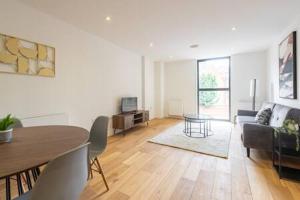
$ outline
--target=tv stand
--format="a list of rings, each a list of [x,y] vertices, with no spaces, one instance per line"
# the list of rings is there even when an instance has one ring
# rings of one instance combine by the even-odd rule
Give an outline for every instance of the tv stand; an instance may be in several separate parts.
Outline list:
[[[116,115],[113,115],[112,120],[112,125],[114,130],[114,134],[115,134],[117,130],[123,130],[121,131],[127,130],[136,126],[143,123],[147,123],[148,126],[149,116],[149,111],[145,110],[137,110],[139,111],[125,113],[121,113]]]

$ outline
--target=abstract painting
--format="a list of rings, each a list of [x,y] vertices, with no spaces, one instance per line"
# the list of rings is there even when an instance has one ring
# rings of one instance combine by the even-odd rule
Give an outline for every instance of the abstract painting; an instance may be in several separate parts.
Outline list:
[[[22,39],[16,37],[10,36],[4,34],[0,34],[0,72],[21,74],[42,76],[51,77],[55,77],[55,49],[52,47]]]
[[[292,32],[287,38],[280,43],[279,48],[279,96],[282,98],[292,99],[296,99],[297,97],[297,85],[296,64],[297,66],[296,59],[297,56],[296,51],[296,32]]]

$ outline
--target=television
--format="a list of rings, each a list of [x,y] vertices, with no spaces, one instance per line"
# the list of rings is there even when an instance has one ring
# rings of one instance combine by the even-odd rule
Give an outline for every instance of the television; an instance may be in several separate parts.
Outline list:
[[[123,97],[121,100],[121,111],[122,113],[131,112],[136,112],[138,108],[136,107],[138,107],[137,102],[138,101],[137,97]]]

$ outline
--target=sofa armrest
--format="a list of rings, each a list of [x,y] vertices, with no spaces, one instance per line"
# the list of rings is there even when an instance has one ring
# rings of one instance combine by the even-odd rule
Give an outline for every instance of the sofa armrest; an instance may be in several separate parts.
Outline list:
[[[257,116],[255,115],[259,112],[258,111],[246,110],[238,110],[237,113],[238,116],[254,116],[252,117]]]
[[[270,151],[272,150],[273,134],[274,129],[272,127],[264,125],[257,124],[245,123],[243,126],[243,142],[244,146],[250,148],[255,148]]]

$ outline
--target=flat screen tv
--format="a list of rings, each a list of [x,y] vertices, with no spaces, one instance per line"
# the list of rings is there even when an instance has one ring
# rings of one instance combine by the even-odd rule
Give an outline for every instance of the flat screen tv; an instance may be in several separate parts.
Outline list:
[[[121,100],[121,111],[122,113],[131,112],[136,112],[137,110],[137,97],[123,97]]]

